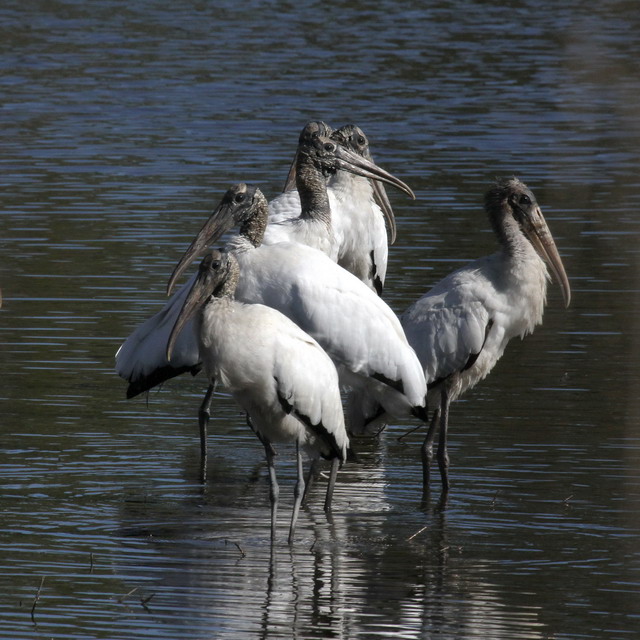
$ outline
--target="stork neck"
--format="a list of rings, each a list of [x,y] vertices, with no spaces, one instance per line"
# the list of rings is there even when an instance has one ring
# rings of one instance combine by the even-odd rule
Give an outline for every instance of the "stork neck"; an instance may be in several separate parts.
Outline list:
[[[268,208],[266,202],[257,203],[255,211],[252,216],[243,222],[239,229],[239,234],[246,239],[255,247],[260,246],[263,240],[268,220]]]
[[[240,271],[239,266],[236,260],[233,256],[230,256],[228,270],[226,276],[218,286],[213,290],[213,297],[216,299],[233,299],[238,284]]]
[[[311,159],[305,153],[299,153],[296,170],[296,186],[300,197],[301,209],[301,218],[319,220],[324,221],[328,227],[331,223],[331,214],[325,179],[320,169],[316,167]]]
[[[504,255],[511,260],[517,260],[530,256],[532,253],[537,255],[533,247],[524,234],[516,220],[514,219],[505,202],[499,211],[490,211],[489,214],[492,226],[500,244]]]
[[[528,300],[532,310],[530,318],[533,323],[527,330],[531,331],[535,325],[541,323],[542,311],[546,295],[548,272],[544,261],[527,238],[514,218],[509,214],[506,218],[506,223],[501,225],[498,235],[501,245],[500,253],[504,262],[505,274],[509,280],[512,291],[519,291],[521,296]]]

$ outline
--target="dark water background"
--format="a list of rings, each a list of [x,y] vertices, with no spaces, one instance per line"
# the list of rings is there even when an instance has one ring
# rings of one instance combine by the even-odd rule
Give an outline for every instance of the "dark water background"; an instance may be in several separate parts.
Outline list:
[[[636,1],[364,2],[49,1],[9,2],[0,5],[0,288],[0,634],[2,638],[236,638],[622,639],[640,636],[639,234],[640,230],[640,13]],[[451,419],[452,494],[446,509],[420,501],[419,435],[396,440],[408,425],[397,425],[378,441],[359,444],[361,460],[342,471],[330,521],[321,510],[321,482],[301,516],[295,545],[286,546],[286,517],[294,474],[290,451],[283,449],[278,461],[284,507],[279,540],[271,552],[268,542],[268,496],[262,449],[228,398],[215,401],[207,485],[199,486],[196,411],[205,385],[201,378],[175,380],[147,399],[124,400],[125,385],[113,372],[113,353],[134,327],[163,304],[166,278],[187,243],[231,182],[258,182],[270,198],[280,190],[303,123],[317,117],[336,126],[355,121],[369,134],[376,161],[411,184],[418,196],[416,203],[391,193],[398,220],[398,240],[391,252],[386,299],[399,312],[452,268],[495,249],[481,206],[482,194],[496,175],[518,174],[534,189],[557,241],[573,286],[573,305],[563,310],[558,287],[551,287],[544,325],[524,341],[513,342],[491,376],[454,406]]]

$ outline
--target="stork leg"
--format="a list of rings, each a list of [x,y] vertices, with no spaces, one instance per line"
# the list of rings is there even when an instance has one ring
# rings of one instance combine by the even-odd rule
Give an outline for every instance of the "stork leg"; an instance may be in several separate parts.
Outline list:
[[[442,490],[445,495],[448,491],[450,486],[448,476],[449,458],[447,450],[447,436],[449,409],[450,403],[448,390],[446,386],[442,389],[441,396],[441,401],[439,441],[437,455],[442,484]]]
[[[427,434],[421,448],[421,452],[423,472],[423,492],[428,492],[430,481],[430,468],[433,458],[433,445],[435,434],[439,420],[440,414],[440,410],[438,407],[434,412],[428,428]]]
[[[317,470],[318,464],[318,458],[314,458],[311,462],[309,470],[307,474],[302,502],[304,504],[306,500],[312,485],[314,481]]]
[[[252,422],[249,414],[247,412],[246,416],[246,423],[255,434],[264,447],[266,448],[268,447],[271,454],[274,458],[277,454],[274,448],[270,441],[263,437],[261,433],[256,430]]]
[[[297,474],[297,479],[294,491],[294,504],[290,528],[289,534],[288,543],[292,545],[297,520],[304,493],[305,483],[303,469],[302,455],[299,441],[296,441],[296,448]]]
[[[265,438],[260,438],[264,445],[265,453],[268,467],[270,491],[271,517],[271,541],[275,541],[276,533],[277,510],[279,494],[279,488],[276,476],[274,460],[275,454],[270,442]]]
[[[325,512],[331,512],[331,506],[339,465],[339,459],[336,457],[332,459],[331,468],[327,489],[324,507]]]
[[[199,408],[198,417],[200,440],[201,455],[200,470],[201,481],[203,484],[206,480],[207,448],[207,430],[210,417],[210,410],[213,394],[215,390],[215,383],[211,382],[208,387],[207,391]]]

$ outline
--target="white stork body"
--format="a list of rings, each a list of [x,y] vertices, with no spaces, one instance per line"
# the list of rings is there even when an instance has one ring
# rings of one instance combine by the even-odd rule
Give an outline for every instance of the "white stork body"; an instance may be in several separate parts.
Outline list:
[[[368,389],[372,397],[392,415],[399,417],[409,415],[413,408],[424,406],[426,388],[421,367],[413,350],[409,345],[396,315],[373,291],[322,253],[307,246],[294,243],[254,246],[245,237],[237,236],[230,240],[226,248],[237,257],[241,270],[235,298],[246,303],[260,303],[278,310],[289,318],[320,343],[336,364],[343,383],[355,389]],[[187,326],[178,336],[175,354],[169,363],[166,358],[166,343],[188,293],[196,278],[195,273],[170,299],[162,310],[138,328],[126,341],[116,355],[117,372],[130,382],[129,396],[135,395],[139,387],[148,387],[151,380],[164,379],[173,371],[173,375],[199,370],[201,361],[194,329]],[[391,387],[384,380],[398,383]]]
[[[388,256],[388,239],[382,210],[375,201],[371,182],[365,178],[339,171],[329,182],[328,191],[332,212],[332,223],[335,235],[338,239],[339,243],[337,260],[338,264],[364,282],[373,290],[381,294],[386,276]]]
[[[535,326],[541,323],[546,296],[548,273],[545,263],[538,255],[531,244],[527,243],[516,260],[504,250],[470,263],[447,276],[406,310],[401,317],[402,325],[424,368],[427,384],[433,387],[430,396],[440,393],[436,383],[456,374],[449,395],[451,402],[487,375],[501,357],[509,340],[517,336],[523,337],[534,330]]]
[[[297,190],[287,190],[269,202],[269,221],[262,244],[274,244],[280,242],[296,242],[318,249],[377,292],[381,293],[386,275],[388,256],[388,240],[383,211],[374,199],[374,193],[370,180],[345,171],[339,171],[328,181],[327,192],[332,222],[328,225],[323,221],[300,218],[300,199]]]
[[[298,442],[306,448],[329,456],[332,448],[295,416],[302,415],[315,425],[322,424],[337,441],[342,459],[346,459],[347,438],[345,430],[336,368],[318,343],[277,310],[260,304],[246,304],[237,300],[215,299],[204,308],[200,328],[196,327],[205,372],[210,380],[215,380],[228,390],[248,414],[257,432],[271,442]],[[293,408],[288,413],[283,410],[284,401]]]
[[[268,305],[282,312],[311,336],[315,338],[336,364],[343,383],[355,389],[365,389],[393,416],[404,416],[424,405],[426,388],[420,363],[407,341],[396,315],[375,293],[354,276],[340,267],[319,251],[294,243],[254,246],[245,237],[237,236],[226,247],[236,256],[242,270],[235,295],[238,300]]]
[[[272,512],[272,540],[275,536],[278,491],[270,442],[294,442],[298,448],[298,480],[289,537],[291,543],[304,488],[300,448],[304,449],[314,458],[319,455],[335,461],[325,505],[329,508],[338,464],[346,460],[348,441],[345,429],[337,371],[331,360],[318,344],[290,320],[274,309],[258,304],[245,304],[233,298],[238,275],[238,265],[233,257],[219,251],[213,251],[204,260],[185,301],[168,342],[167,357],[172,358],[173,345],[184,324],[194,316],[200,353],[206,374],[212,384],[216,382],[227,388],[248,416],[250,424],[265,446],[270,473]]]

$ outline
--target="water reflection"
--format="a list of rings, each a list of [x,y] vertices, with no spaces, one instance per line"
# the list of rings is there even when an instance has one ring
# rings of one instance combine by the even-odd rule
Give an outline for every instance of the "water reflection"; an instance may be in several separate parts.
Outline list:
[[[371,637],[419,637],[431,633],[451,633],[458,637],[532,638],[545,637],[536,607],[525,603],[505,608],[503,587],[495,582],[495,573],[488,564],[464,562],[465,551],[450,533],[445,509],[428,510],[422,519],[414,513],[403,513],[402,533],[387,515],[392,509],[377,478],[367,478],[366,467],[357,469],[357,485],[345,487],[356,479],[343,479],[336,505],[356,494],[363,501],[359,507],[339,510],[326,519],[316,499],[300,517],[306,519],[303,536],[290,548],[279,543],[271,547],[268,542],[268,504],[253,509],[254,497],[243,499],[236,495],[227,508],[222,510],[213,496],[191,508],[181,505],[180,523],[174,531],[157,522],[156,505],[126,502],[122,516],[131,533],[144,537],[156,556],[151,564],[145,592],[154,596],[146,606],[167,625],[180,624],[180,611],[195,612],[183,623],[195,637],[234,637],[243,633],[250,637],[276,638],[353,637],[364,626]],[[210,508],[215,514],[213,527],[201,528]],[[368,510],[364,504],[387,505],[384,509]],[[120,567],[120,574],[132,573],[131,569]],[[226,537],[232,520],[234,535]],[[246,612],[240,619],[237,614],[239,606]],[[222,487],[227,496],[232,486]],[[179,570],[187,564],[189,572]]]

